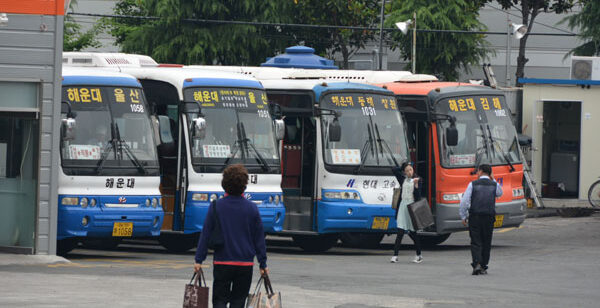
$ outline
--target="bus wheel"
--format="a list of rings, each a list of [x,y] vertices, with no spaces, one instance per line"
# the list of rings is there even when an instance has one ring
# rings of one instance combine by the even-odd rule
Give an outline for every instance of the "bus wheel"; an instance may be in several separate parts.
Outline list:
[[[448,239],[450,235],[450,233],[446,233],[448,234],[430,235],[419,235],[421,243],[424,246],[434,246],[442,243]]]
[[[328,250],[336,244],[338,239],[338,234],[326,234],[324,235],[316,235],[312,236],[308,235],[299,235],[293,236],[294,243],[305,251],[313,253],[318,252],[324,252]]]
[[[57,247],[56,254],[59,256],[65,256],[71,251],[78,246],[78,241],[75,239],[64,239],[62,240],[58,240],[57,243]]]
[[[123,240],[120,238],[110,238],[106,239],[88,239],[83,241],[83,246],[90,249],[109,250],[116,249],[121,242]]]
[[[199,237],[199,232],[194,234],[161,234],[159,237],[159,243],[171,253],[183,253],[197,246]]]
[[[342,242],[345,246],[361,248],[377,248],[385,235],[386,234],[374,233],[347,233],[349,232],[341,234],[340,238]]]

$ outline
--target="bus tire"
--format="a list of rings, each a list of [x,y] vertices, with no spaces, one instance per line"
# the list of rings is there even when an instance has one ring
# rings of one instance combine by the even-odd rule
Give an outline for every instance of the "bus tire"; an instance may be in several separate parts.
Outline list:
[[[56,253],[59,256],[65,256],[71,251],[77,247],[78,243],[79,242],[75,239],[65,239],[61,240],[57,240],[57,244]]]
[[[88,239],[84,240],[82,244],[86,248],[90,249],[109,250],[116,249],[121,242],[122,242],[122,238],[109,238],[107,239]]]
[[[192,248],[196,247],[198,242],[199,237],[199,233],[192,234],[161,234],[158,240],[161,245],[171,253],[182,253],[186,252]]]
[[[428,235],[419,234],[421,244],[424,246],[433,246],[438,245],[442,243],[448,239],[450,237],[451,233],[446,233],[448,234]]]
[[[338,234],[325,234],[323,235],[299,235],[293,236],[294,243],[305,251],[313,253],[324,252],[331,248],[337,243],[338,239]]]
[[[342,242],[345,246],[351,247],[362,248],[377,248],[385,235],[386,234],[380,233],[353,233],[347,232],[341,234],[340,238]]]

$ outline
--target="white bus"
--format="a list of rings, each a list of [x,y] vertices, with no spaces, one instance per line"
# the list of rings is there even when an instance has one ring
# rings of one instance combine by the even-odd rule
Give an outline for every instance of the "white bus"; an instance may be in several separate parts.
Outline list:
[[[99,243],[103,246],[116,246],[121,239],[132,237],[155,237],[159,235],[163,219],[161,204],[159,163],[146,100],[140,84],[137,79],[127,74],[83,68],[64,67],[63,71],[62,92],[62,118],[60,152],[60,167],[58,194],[58,253],[64,254],[76,247],[79,241]]]

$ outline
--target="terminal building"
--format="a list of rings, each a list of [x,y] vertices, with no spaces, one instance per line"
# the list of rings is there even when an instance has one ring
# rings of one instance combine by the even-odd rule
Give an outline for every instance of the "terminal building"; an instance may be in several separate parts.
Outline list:
[[[26,1],[0,0],[0,213],[0,252],[9,252],[31,254],[56,254],[57,183],[59,154],[59,132],[61,88],[61,71],[63,32],[63,20],[65,9],[64,0],[30,0]]]

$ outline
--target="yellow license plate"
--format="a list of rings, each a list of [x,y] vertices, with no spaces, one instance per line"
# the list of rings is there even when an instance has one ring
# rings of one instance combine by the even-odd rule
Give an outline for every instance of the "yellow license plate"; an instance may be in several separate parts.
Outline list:
[[[131,222],[115,222],[113,228],[112,236],[117,237],[130,237],[132,236],[133,228],[133,223]]]
[[[390,218],[388,217],[374,217],[372,225],[372,229],[388,230],[389,222]]]
[[[498,228],[502,227],[503,223],[503,221],[504,215],[496,215],[495,217],[494,228]]]

